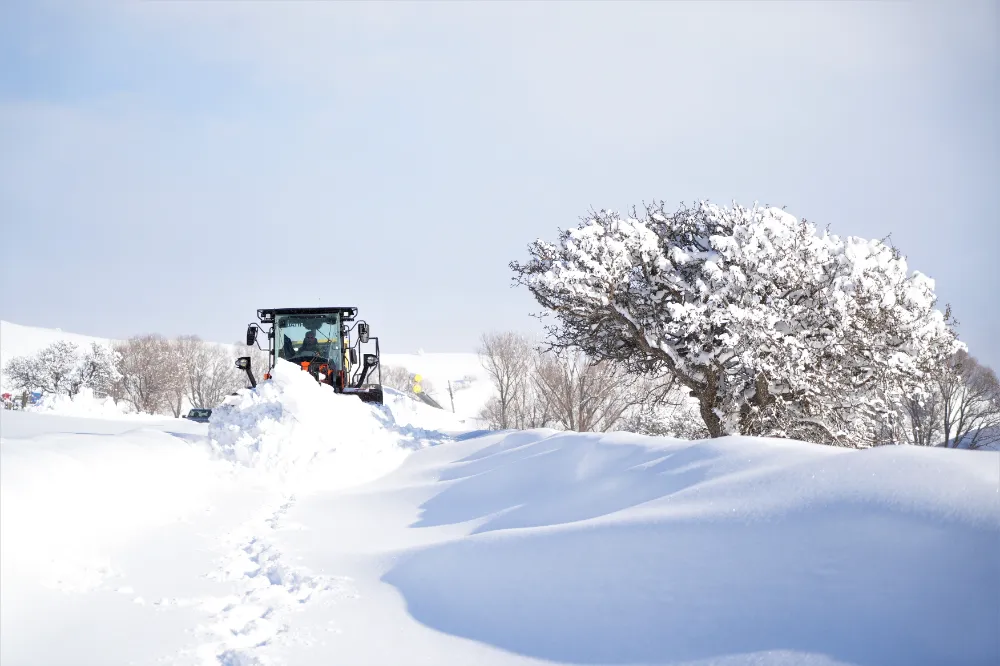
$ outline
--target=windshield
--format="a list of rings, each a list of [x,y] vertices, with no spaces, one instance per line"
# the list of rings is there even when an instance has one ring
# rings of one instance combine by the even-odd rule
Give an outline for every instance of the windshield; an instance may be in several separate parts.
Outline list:
[[[210,417],[212,411],[205,409],[192,409],[189,414],[189,416],[198,418],[203,417]]]
[[[324,360],[336,370],[342,370],[343,356],[340,333],[341,326],[339,312],[325,315],[284,315],[276,317],[275,326],[275,344],[278,357],[297,363],[304,361]]]

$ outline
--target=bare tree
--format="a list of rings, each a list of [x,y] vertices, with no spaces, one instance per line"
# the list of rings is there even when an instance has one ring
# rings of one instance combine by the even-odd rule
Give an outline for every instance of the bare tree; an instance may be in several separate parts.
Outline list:
[[[1000,440],[1000,384],[994,371],[961,350],[951,360],[945,370],[939,375],[938,388],[940,394],[943,437],[943,446],[950,447],[981,448]]]
[[[583,432],[611,430],[622,420],[626,413],[649,398],[644,389],[649,388],[635,375],[631,375],[622,367],[609,362],[594,361],[579,351],[563,351],[558,353],[550,352],[543,354],[534,377],[539,395],[548,405],[555,419],[567,430]]]
[[[497,393],[495,400],[487,406],[488,418],[500,429],[515,427],[515,404],[525,399],[524,393],[532,366],[534,354],[530,341],[522,335],[512,332],[492,332],[483,335],[478,353],[482,364],[489,374]]]
[[[161,336],[154,334],[136,336],[115,345],[115,350],[118,354],[118,370],[122,376],[120,389],[125,399],[138,411],[154,414],[159,413],[169,408],[173,411],[172,397],[175,393],[180,374],[177,368],[175,355],[171,352],[170,343]]]
[[[184,337],[173,340],[164,340],[161,352],[163,356],[161,371],[161,378],[163,382],[163,402],[169,407],[170,411],[175,418],[179,417],[183,410],[187,375],[187,365],[184,356],[185,346]]]
[[[180,381],[178,403],[182,395],[192,406],[210,408],[222,402],[226,396],[245,386],[247,382],[246,374],[235,367],[236,354],[251,356],[251,368],[261,377],[267,366],[267,353],[254,346],[244,350],[242,343],[237,343],[232,350],[227,346],[206,342],[193,335],[186,335],[178,338],[172,342],[175,357],[180,365],[181,383]]]
[[[202,384],[200,394],[201,406],[210,407],[220,404],[227,396],[246,385],[248,380],[246,374],[235,367],[235,358],[229,349],[218,345],[205,345],[209,348],[205,355],[205,379]],[[248,354],[251,358],[252,366],[262,369],[267,368],[266,354],[254,347]]]
[[[513,427],[520,429],[526,429],[550,427],[557,425],[557,418],[554,411],[552,402],[546,398],[537,379],[544,360],[537,348],[531,348],[530,353],[530,362],[529,375],[526,381],[522,382],[515,394],[512,405],[513,413]]]
[[[933,446],[940,441],[942,431],[943,411],[943,402],[935,386],[935,390],[924,396],[910,395],[903,398],[900,405],[903,418],[899,420],[901,427],[893,428],[893,433],[889,436],[888,441],[904,441],[910,444],[921,446]]]

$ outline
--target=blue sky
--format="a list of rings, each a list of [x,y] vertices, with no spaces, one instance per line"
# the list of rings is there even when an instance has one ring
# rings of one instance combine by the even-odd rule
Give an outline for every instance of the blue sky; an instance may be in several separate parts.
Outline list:
[[[592,207],[622,209],[651,200],[771,203],[843,235],[891,236],[915,268],[936,278],[941,302],[950,302],[973,353],[1000,368],[998,233],[998,20],[996,3],[963,3],[960,13],[944,3],[419,3],[164,2],[7,2],[0,6],[0,280],[0,318],[113,338],[144,332],[193,333],[219,341],[237,341],[259,306],[357,304],[388,351],[473,351],[480,333],[492,329],[536,330],[531,296],[510,286],[509,261],[525,258],[528,242],[574,224]]]

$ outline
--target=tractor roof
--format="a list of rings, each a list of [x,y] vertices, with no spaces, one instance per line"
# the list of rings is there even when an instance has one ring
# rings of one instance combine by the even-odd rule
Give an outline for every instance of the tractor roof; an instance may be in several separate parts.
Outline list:
[[[323,315],[339,313],[344,321],[349,321],[353,320],[357,313],[357,307],[351,306],[333,306],[329,307],[315,307],[285,308],[257,309],[258,319],[263,323],[274,323],[274,315]]]

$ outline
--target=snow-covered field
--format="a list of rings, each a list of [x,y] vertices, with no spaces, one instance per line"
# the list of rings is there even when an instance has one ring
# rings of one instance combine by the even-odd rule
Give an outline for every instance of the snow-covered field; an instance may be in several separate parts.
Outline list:
[[[618,434],[468,431],[463,419],[390,392],[384,408],[337,395],[293,369],[217,408],[209,425],[173,419],[84,419],[38,413],[0,412],[0,664],[290,664],[1000,664],[1000,453],[902,447],[855,451],[792,442],[733,438],[693,442]]]

